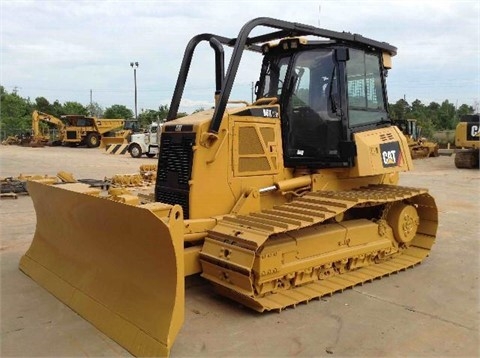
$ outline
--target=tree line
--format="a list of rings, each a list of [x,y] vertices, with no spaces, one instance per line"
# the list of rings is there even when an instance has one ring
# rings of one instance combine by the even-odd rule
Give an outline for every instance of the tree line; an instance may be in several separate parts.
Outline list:
[[[86,106],[74,101],[68,101],[62,104],[56,99],[52,104],[44,97],[37,97],[34,101],[20,96],[15,92],[9,93],[0,85],[0,136],[2,140],[11,135],[16,135],[31,131],[32,112],[36,110],[58,117],[69,114],[89,115],[99,118],[119,118],[130,119],[134,117],[132,110],[123,105],[116,104],[104,109],[98,104],[94,102]],[[462,115],[474,113],[474,107],[463,104],[458,107],[446,100],[439,104],[435,102],[426,105],[417,99],[410,104],[403,99],[389,105],[390,116],[394,119],[416,119],[418,124],[422,129],[422,135],[430,139],[435,131],[448,130],[454,129],[459,119]],[[144,128],[154,121],[163,120],[168,116],[169,105],[161,105],[156,109],[143,110],[138,116],[139,127]],[[186,113],[179,113],[179,117],[187,115]]]
[[[68,101],[62,104],[56,99],[52,104],[44,97],[38,97],[33,101],[28,98],[24,98],[20,96],[15,92],[8,93],[3,86],[0,86],[0,141],[9,136],[19,135],[30,132],[32,124],[32,113],[36,110],[59,118],[63,115],[67,115],[72,114],[114,119],[116,118],[125,119],[130,119],[134,118],[133,111],[124,105],[116,104],[106,108],[102,108],[98,103],[94,102],[86,106],[76,101]],[[169,110],[169,105],[160,105],[157,110],[151,109],[143,110],[138,116],[138,124],[140,128],[145,128],[151,123],[159,120],[162,121],[167,117]],[[186,113],[179,113],[179,117],[187,115]]]
[[[401,99],[393,104],[389,104],[389,112],[392,119],[416,119],[419,126],[422,127],[422,135],[430,139],[431,139],[435,131],[454,130],[460,119],[463,115],[474,114],[475,109],[471,106],[462,103],[458,108],[447,100],[443,101],[441,104],[434,102],[426,105],[417,99],[410,104],[405,99]]]

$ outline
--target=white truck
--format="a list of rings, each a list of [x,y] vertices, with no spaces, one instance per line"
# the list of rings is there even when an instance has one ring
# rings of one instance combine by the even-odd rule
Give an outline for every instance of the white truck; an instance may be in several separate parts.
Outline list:
[[[155,157],[159,152],[160,137],[161,131],[162,123],[155,123],[150,124],[148,128],[144,133],[140,133],[132,134],[128,147],[128,151],[133,158],[139,158],[143,155],[145,155],[149,158]]]

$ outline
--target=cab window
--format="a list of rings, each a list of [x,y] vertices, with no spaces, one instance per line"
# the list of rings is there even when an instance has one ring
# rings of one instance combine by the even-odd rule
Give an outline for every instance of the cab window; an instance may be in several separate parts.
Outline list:
[[[386,119],[385,101],[382,87],[382,83],[380,69],[380,59],[377,55],[369,54],[359,50],[350,49],[350,58],[347,62],[347,90],[350,126],[366,125]]]

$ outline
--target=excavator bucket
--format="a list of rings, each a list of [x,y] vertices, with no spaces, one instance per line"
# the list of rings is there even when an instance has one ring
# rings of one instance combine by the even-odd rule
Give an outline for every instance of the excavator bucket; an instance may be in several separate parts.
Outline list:
[[[31,181],[27,185],[37,216],[36,230],[31,246],[20,262],[20,269],[63,302],[133,354],[137,356],[167,356],[184,319],[184,290],[183,219],[181,207],[157,203],[136,206],[114,201],[89,194],[87,185],[79,184],[47,185]]]

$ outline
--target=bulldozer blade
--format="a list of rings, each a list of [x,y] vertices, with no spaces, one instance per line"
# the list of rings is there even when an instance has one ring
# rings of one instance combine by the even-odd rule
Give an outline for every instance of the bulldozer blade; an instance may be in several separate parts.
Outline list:
[[[134,206],[75,191],[73,186],[80,184],[47,185],[35,182],[28,182],[28,190],[33,202],[37,217],[36,231],[30,247],[20,261],[20,269],[34,280],[112,339],[136,356],[167,356],[184,321],[184,297],[183,216],[180,206],[167,206],[165,217],[156,214],[152,206]]]

